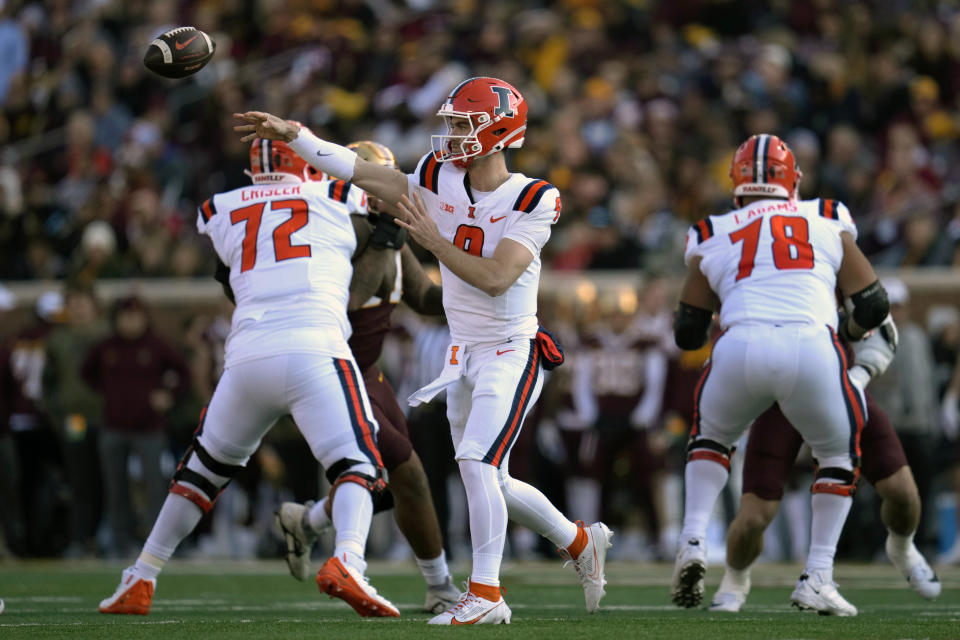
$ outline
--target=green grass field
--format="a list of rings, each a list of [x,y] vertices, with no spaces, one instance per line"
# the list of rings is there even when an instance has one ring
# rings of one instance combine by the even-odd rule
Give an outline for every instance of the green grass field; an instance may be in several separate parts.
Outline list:
[[[942,570],[944,593],[937,602],[930,603],[914,595],[891,566],[840,565],[837,574],[842,593],[861,610],[857,618],[830,618],[793,610],[787,605],[799,567],[764,565],[755,570],[753,592],[743,613],[730,615],[677,609],[668,602],[669,566],[608,564],[609,583],[601,611],[591,616],[584,611],[582,593],[572,570],[557,563],[506,564],[503,579],[514,618],[511,626],[477,627],[466,631],[426,626],[428,615],[419,612],[424,589],[414,566],[373,564],[369,572],[376,587],[402,609],[401,619],[359,619],[347,605],[318,592],[315,583],[298,583],[289,577],[281,560],[266,562],[211,563],[173,562],[161,577],[150,616],[106,616],[96,612],[97,603],[115,589],[122,565],[26,563],[0,565],[0,596],[6,601],[6,611],[0,618],[0,639],[37,638],[113,639],[162,638],[213,640],[223,638],[401,639],[463,634],[485,637],[576,638],[703,638],[708,640],[739,639],[863,638],[867,639],[960,638],[960,568]],[[714,566],[707,574],[708,598],[717,585],[723,569]]]

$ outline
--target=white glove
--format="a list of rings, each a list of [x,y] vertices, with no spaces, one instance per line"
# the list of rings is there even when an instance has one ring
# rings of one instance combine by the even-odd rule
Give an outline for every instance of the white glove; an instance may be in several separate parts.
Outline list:
[[[955,440],[960,432],[960,396],[954,391],[949,391],[943,396],[941,407],[941,417],[943,432],[946,437],[951,440]]]
[[[885,372],[893,359],[898,345],[899,337],[896,327],[890,315],[888,315],[881,324],[862,339],[851,343],[855,356],[853,365],[861,367],[868,373],[871,379]]]

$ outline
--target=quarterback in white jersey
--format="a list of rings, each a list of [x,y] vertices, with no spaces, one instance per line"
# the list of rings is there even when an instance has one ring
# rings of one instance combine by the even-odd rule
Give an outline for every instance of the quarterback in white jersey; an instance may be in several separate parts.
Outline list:
[[[542,368],[562,363],[562,353],[550,335],[537,329],[536,302],[540,270],[540,252],[561,212],[560,194],[551,184],[508,172],[502,150],[523,144],[527,106],[519,91],[500,79],[482,77],[469,79],[455,87],[437,114],[445,119],[447,134],[433,136],[433,152],[424,156],[411,176],[360,159],[346,148],[323,140],[272,115],[256,112],[235,115],[246,122],[234,129],[255,136],[284,140],[317,170],[346,179],[398,209],[398,224],[409,230],[413,239],[439,259],[443,281],[443,300],[452,338],[441,377],[411,397],[411,404],[428,401],[443,388],[447,390],[448,415],[457,458],[467,493],[473,551],[473,567],[469,588],[456,606],[429,621],[433,624],[509,623],[511,613],[500,593],[499,574],[508,517],[546,536],[574,565],[583,586],[588,611],[595,611],[604,592],[604,561],[612,534],[602,522],[586,525],[569,521],[535,488],[508,476],[509,452],[543,385]]]
[[[736,152],[731,169],[737,210],[701,220],[688,232],[685,259],[689,268],[674,323],[676,343],[682,349],[698,349],[706,341],[713,311],[719,307],[722,332],[695,391],[693,424],[685,472],[685,511],[671,592],[675,604],[696,607],[702,598],[706,563],[705,532],[714,504],[728,476],[730,449],[750,423],[775,402],[810,445],[819,464],[812,492],[813,517],[810,550],[805,570],[791,598],[797,607],[838,615],[856,615],[856,609],[839,594],[832,579],[833,557],[858,476],[860,432],[867,416],[861,388],[866,383],[847,374],[848,365],[837,331],[855,343],[886,319],[890,304],[872,268],[855,243],[856,229],[847,207],[831,200],[796,201],[796,189],[801,176],[790,148],[774,135],[751,136]],[[835,289],[853,303],[853,311],[838,328]]]
[[[198,208],[198,231],[209,236],[222,263],[218,278],[237,305],[227,342],[224,370],[191,445],[172,478],[170,492],[135,565],[125,570],[118,590],[99,605],[101,613],[148,614],[158,574],[183,538],[190,533],[237,472],[246,464],[276,420],[290,413],[326,472],[336,494],[331,513],[337,530],[334,554],[316,574],[320,590],[344,600],[363,616],[399,616],[397,609],[366,582],[364,552],[373,510],[372,492],[383,491],[382,462],[377,446],[377,425],[359,371],[347,343],[350,331],[346,313],[353,254],[358,242],[350,216],[349,186],[341,181],[313,181],[311,168],[282,142],[255,140],[250,150],[253,185],[210,197]]]
[[[527,339],[536,337],[538,326],[536,312],[541,265],[540,254],[561,211],[560,191],[546,181],[529,178],[519,173],[511,173],[506,181],[490,192],[481,192],[472,186],[468,172],[450,162],[439,163],[432,152],[421,159],[415,172],[409,176],[411,191],[420,195],[427,211],[431,213],[440,236],[449,243],[473,256],[492,258],[504,238],[521,245],[529,255],[516,251],[525,259],[532,256],[532,260],[513,282],[502,293],[496,286],[483,290],[459,277],[442,260],[440,264],[444,297],[443,302],[453,341],[467,343],[501,343],[506,339]]]

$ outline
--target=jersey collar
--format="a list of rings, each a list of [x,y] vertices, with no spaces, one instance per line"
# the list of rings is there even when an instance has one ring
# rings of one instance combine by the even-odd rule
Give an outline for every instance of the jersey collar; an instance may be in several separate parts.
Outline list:
[[[469,173],[464,171],[464,178],[463,183],[465,192],[471,204],[476,204],[476,200],[473,193],[470,182]],[[505,187],[522,174],[510,173],[508,179],[501,184],[493,191],[486,193],[493,194]]]

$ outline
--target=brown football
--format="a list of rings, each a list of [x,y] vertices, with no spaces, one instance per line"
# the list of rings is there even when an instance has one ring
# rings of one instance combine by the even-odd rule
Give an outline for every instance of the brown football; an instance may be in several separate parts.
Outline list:
[[[162,34],[151,42],[143,59],[144,65],[154,73],[167,78],[184,78],[200,70],[212,59],[216,46],[214,40],[204,32],[190,26],[173,29]]]

